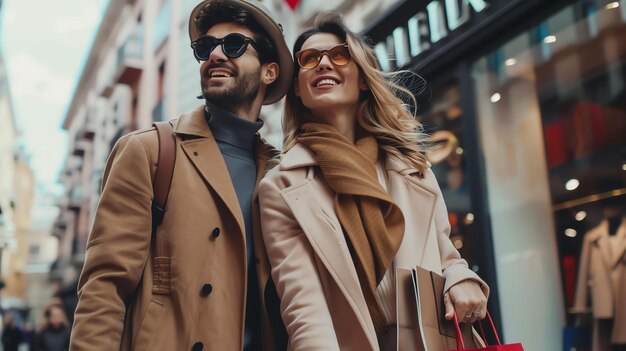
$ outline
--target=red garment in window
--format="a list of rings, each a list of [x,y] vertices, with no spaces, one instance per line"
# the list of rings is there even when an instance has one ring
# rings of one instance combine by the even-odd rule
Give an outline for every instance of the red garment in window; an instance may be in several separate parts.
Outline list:
[[[576,259],[572,256],[564,256],[562,259],[563,274],[564,278],[565,289],[565,295],[567,306],[572,306],[574,302],[575,291],[576,277]]]
[[[563,121],[560,119],[552,123],[548,124],[544,127],[544,131],[545,145],[548,165],[549,169],[558,166],[568,161],[569,157],[568,157],[566,140],[564,132],[564,128]]]

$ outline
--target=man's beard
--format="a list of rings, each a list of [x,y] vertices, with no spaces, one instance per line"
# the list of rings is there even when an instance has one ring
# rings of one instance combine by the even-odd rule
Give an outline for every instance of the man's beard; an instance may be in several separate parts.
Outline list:
[[[261,68],[245,75],[238,75],[233,79],[235,80],[231,86],[225,89],[221,87],[206,88],[206,83],[209,78],[201,76],[201,82],[203,97],[210,102],[220,106],[228,111],[232,111],[235,109],[246,108],[250,107],[253,102],[256,98],[260,87],[260,82]]]

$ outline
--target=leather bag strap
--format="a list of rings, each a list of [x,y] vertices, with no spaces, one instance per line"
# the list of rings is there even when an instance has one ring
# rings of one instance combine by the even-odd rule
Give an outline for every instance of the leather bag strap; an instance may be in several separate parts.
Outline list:
[[[167,122],[154,122],[153,124],[156,128],[159,140],[158,147],[158,161],[153,184],[153,192],[154,196],[152,206],[152,229],[153,235],[156,234],[156,229],[162,222],[168,195],[170,190],[173,174],[176,155],[174,134],[172,125]]]

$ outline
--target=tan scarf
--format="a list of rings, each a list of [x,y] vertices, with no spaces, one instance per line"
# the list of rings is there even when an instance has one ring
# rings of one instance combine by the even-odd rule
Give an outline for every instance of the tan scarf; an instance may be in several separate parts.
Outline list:
[[[378,160],[379,148],[375,136],[368,136],[360,139],[354,144],[329,125],[310,123],[302,125],[302,133],[297,140],[312,150],[327,183],[335,191],[334,208],[351,247],[351,253],[368,308],[378,335],[384,330],[386,323],[383,313],[375,297],[376,289],[389,268],[400,246],[404,233],[404,219],[401,211],[379,182],[375,166]]]

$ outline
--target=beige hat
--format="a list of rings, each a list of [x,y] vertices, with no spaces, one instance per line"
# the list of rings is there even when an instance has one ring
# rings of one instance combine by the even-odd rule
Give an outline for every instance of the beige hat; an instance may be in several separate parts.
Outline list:
[[[291,77],[293,70],[293,58],[285,40],[281,25],[263,4],[255,0],[205,0],[200,3],[192,10],[189,21],[189,33],[191,42],[206,33],[199,33],[196,24],[196,20],[201,10],[210,3],[214,3],[239,7],[249,12],[268,34],[278,53],[279,75],[276,81],[269,86],[264,103],[265,105],[274,103],[279,100],[286,94],[291,82]]]

